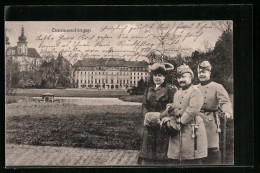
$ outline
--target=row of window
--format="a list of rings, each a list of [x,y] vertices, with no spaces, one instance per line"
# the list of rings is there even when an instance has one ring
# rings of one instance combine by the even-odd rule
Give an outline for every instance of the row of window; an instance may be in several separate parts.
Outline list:
[[[94,80],[80,80],[80,83],[83,83],[83,81],[86,85],[86,83],[93,84],[95,82],[96,84],[107,83],[109,82],[112,83],[116,82],[114,83],[118,84],[128,84],[129,82],[133,84],[135,84],[138,82],[136,81],[121,80],[117,80],[109,79],[111,80],[105,79],[100,80],[102,79],[96,79]],[[79,80],[77,80],[77,83],[79,83]]]
[[[124,67],[120,67],[119,70],[123,70],[127,71],[129,69],[133,71],[144,71],[148,68],[144,68],[142,67],[143,68],[138,67],[132,68]],[[92,70],[103,70],[107,68],[108,67],[86,67],[83,69]]]
[[[130,77],[130,79],[143,79],[143,77],[138,77],[140,76],[136,77]],[[91,76],[92,81],[93,80],[93,76]],[[147,80],[147,77],[145,77],[145,80]],[[100,80],[100,79],[99,78],[99,80]],[[102,78],[102,80],[103,80],[103,79]]]
[[[87,74],[89,75],[98,74],[100,75],[102,74],[105,75],[103,74],[109,75],[107,74],[118,75],[128,75],[128,72],[84,72],[80,71],[82,72],[77,72],[78,76],[79,74],[83,75],[82,74],[88,75]],[[144,75],[142,74],[147,75],[148,75],[148,73],[136,72],[132,72],[134,73],[130,72],[130,75]]]

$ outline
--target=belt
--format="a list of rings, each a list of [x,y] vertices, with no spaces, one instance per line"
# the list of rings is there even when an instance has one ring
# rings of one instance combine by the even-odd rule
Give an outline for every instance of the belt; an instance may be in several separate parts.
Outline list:
[[[214,151],[212,152],[220,151],[219,148],[220,147],[216,147],[212,148],[208,148],[208,151]]]
[[[200,110],[200,112],[205,113],[210,112],[214,112],[212,113],[219,111],[217,110],[213,110],[204,109]]]

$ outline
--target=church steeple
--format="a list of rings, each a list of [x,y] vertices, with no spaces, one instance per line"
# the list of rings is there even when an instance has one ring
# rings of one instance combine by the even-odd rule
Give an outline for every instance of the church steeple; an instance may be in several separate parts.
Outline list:
[[[27,39],[24,35],[24,27],[22,27],[21,32],[21,36],[18,38],[19,42],[26,42],[26,38]]]
[[[28,42],[26,41],[27,39],[24,34],[24,28],[22,25],[21,31],[21,35],[18,39],[19,41],[17,43],[17,49],[18,55],[27,55],[27,44]]]

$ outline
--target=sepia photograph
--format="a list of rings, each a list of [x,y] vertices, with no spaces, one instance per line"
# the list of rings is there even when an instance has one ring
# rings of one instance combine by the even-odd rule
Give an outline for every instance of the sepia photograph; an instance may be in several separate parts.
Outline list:
[[[10,167],[74,166],[79,167],[117,166],[124,167],[155,167],[166,166],[170,167],[191,166],[234,165],[234,118],[233,51],[233,20],[140,21],[5,21],[5,166]]]

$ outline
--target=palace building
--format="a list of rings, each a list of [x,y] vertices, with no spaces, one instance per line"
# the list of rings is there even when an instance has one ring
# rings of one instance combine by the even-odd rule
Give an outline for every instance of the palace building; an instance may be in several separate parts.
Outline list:
[[[27,39],[24,34],[24,29],[22,26],[21,32],[21,36],[19,37],[18,38],[17,46],[13,47],[11,45],[7,36],[5,38],[5,44],[6,58],[9,58],[19,63],[19,70],[22,71],[26,71],[37,70],[40,66],[42,62],[42,58],[41,57],[38,53],[35,48],[31,48],[27,47],[28,44]]]
[[[89,58],[87,59],[79,60],[73,65],[74,71],[73,75],[74,81],[78,88],[88,88],[111,89],[126,89],[131,88],[138,85],[138,81],[142,79],[147,82],[148,78],[148,63],[145,61],[126,61],[125,59],[111,58]]]

